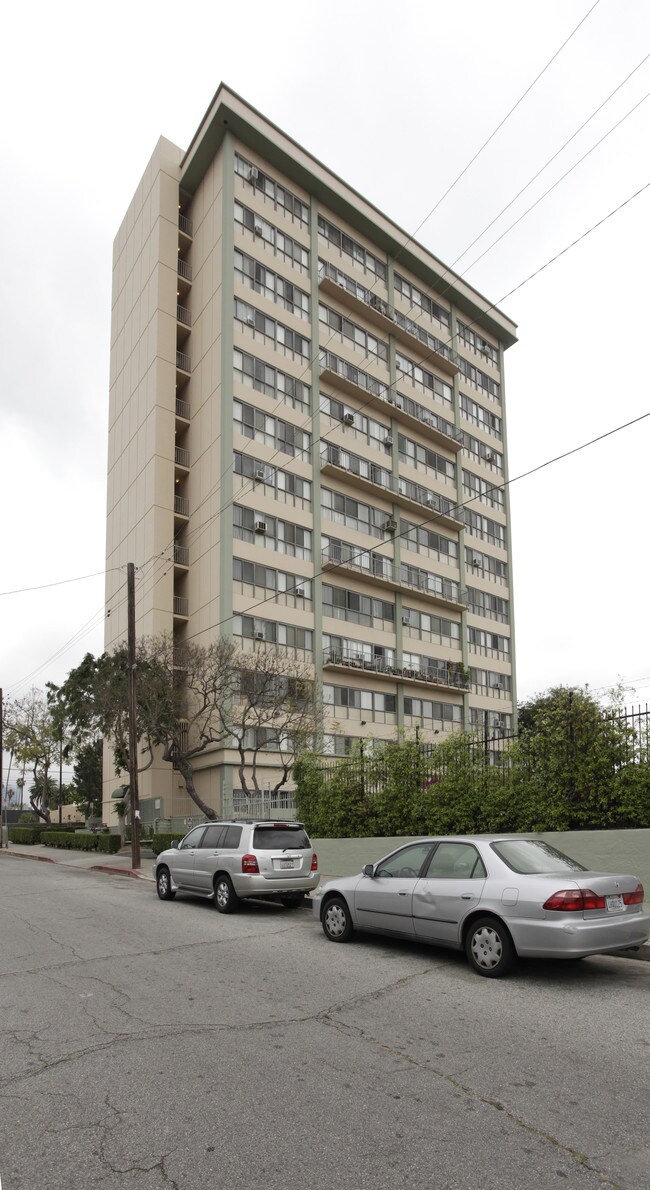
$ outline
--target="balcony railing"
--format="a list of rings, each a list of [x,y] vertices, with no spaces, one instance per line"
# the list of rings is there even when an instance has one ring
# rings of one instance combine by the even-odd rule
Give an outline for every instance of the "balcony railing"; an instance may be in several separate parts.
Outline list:
[[[322,549],[322,564],[348,567],[372,577],[383,579],[392,583],[398,582],[396,575],[396,568],[391,560],[342,542],[331,542],[329,546]]]
[[[174,510],[175,514],[185,517],[189,517],[189,498],[176,494],[174,495]]]
[[[368,482],[388,490],[394,490],[395,486],[393,477],[390,471],[342,448],[326,441],[321,447],[321,459],[322,465],[330,465],[341,469]]]
[[[192,281],[192,269],[189,263],[179,256],[178,259],[178,272],[179,276],[188,281]]]
[[[187,308],[177,303],[177,320],[186,326],[191,326],[191,311]]]
[[[185,597],[174,595],[173,598],[173,615],[187,617],[189,616],[189,600]]]
[[[175,403],[175,408],[176,416],[190,421],[190,403],[179,398],[176,398]]]
[[[335,467],[344,471],[349,475],[352,481],[361,480],[364,484],[373,485],[391,493],[399,499],[417,504],[437,514],[437,519],[444,518],[452,523],[452,527],[463,523],[460,511],[454,502],[438,493],[407,479],[393,476],[388,470],[334,444],[325,442],[321,449],[321,466]]]
[[[179,229],[188,236],[192,236],[193,232],[193,226],[192,221],[190,218],[179,212]]]
[[[173,551],[173,559],[175,565],[189,566],[189,548],[174,544]]]
[[[385,300],[328,262],[319,261],[319,283],[328,280],[345,291],[358,301],[364,304],[371,310],[393,323],[394,327],[404,332],[410,339],[414,339],[428,350],[434,352],[452,365],[454,370],[459,370],[458,355],[448,345],[414,321],[403,314]]]
[[[390,389],[384,384],[369,374],[328,351],[320,351],[320,366],[322,370],[328,370],[349,383],[385,401],[389,399]]]
[[[467,604],[467,592],[461,589],[455,580],[448,579],[405,563],[397,565],[390,559],[341,541],[331,541],[321,552],[321,563],[323,567],[342,567],[350,569],[363,576],[388,583],[396,590],[404,586],[457,609]]]
[[[467,679],[453,663],[436,665],[423,663],[415,664],[410,660],[397,656],[389,656],[375,657],[362,652],[345,649],[340,650],[333,647],[323,652],[323,666],[334,665],[358,669],[394,678],[400,678],[463,690],[467,688]]]
[[[185,372],[191,372],[191,360],[190,356],[178,350],[176,352],[176,367]]]
[[[188,449],[177,446],[175,448],[175,462],[176,464],[185,468],[189,468],[190,464],[190,453]]]

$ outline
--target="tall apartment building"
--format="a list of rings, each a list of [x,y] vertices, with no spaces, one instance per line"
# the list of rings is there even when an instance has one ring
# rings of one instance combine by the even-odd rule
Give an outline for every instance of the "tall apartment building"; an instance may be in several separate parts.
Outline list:
[[[115,240],[111,353],[107,550],[107,649],[127,634],[123,567],[131,560],[138,566],[136,619],[139,636],[168,632],[206,644],[223,632],[245,645],[270,641],[311,662],[324,690],[326,748],[343,755],[357,738],[392,739],[400,729],[426,740],[462,726],[509,730],[515,709],[513,632],[504,401],[503,353],[515,340],[515,326],[505,315],[247,103],[222,84],[186,152],[160,139]],[[208,753],[197,764],[197,789],[222,814],[239,805],[234,751]],[[162,761],[141,779],[141,797],[161,816],[193,812],[176,775]]]

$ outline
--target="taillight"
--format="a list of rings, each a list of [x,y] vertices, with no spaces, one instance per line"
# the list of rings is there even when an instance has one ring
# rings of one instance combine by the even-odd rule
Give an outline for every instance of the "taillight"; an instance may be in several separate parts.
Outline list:
[[[605,898],[588,889],[564,889],[554,894],[544,903],[543,908],[546,910],[568,912],[582,912],[586,910],[602,909],[606,907]]]
[[[247,854],[242,857],[242,873],[259,873],[259,868],[256,856],[252,854]]]
[[[623,898],[624,904],[629,905],[638,904],[642,904],[644,900],[644,889],[643,884],[639,882],[636,888],[633,892],[624,893]]]
[[[313,872],[318,870],[317,853],[313,852],[311,864],[311,871]]]

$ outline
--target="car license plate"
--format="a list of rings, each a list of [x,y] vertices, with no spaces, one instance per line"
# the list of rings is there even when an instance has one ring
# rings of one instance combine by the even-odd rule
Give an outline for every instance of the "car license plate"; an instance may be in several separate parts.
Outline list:
[[[281,869],[293,869],[294,865],[294,860],[281,860],[279,865]]]
[[[623,895],[608,895],[606,898],[606,906],[608,912],[621,912],[624,908]]]

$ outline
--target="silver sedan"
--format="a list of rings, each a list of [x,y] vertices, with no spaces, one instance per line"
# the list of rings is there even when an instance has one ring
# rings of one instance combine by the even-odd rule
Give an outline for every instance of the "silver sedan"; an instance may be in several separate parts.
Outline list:
[[[592,872],[542,840],[521,837],[470,836],[432,838],[405,845],[378,862],[366,865],[359,875],[331,880],[313,895],[313,911],[330,942],[348,942],[355,929],[399,936],[464,951],[472,968],[482,976],[497,977],[509,970],[519,956],[574,959],[640,946],[650,938],[650,916],[643,912],[644,888],[635,876]]]

